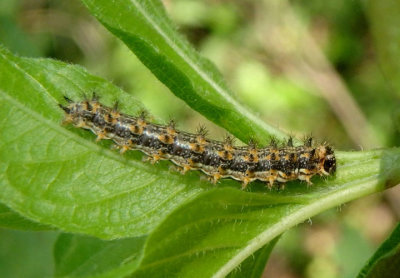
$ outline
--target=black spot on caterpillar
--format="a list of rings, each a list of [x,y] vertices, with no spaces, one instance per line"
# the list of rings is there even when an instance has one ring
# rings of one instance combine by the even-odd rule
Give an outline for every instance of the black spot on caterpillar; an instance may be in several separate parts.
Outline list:
[[[97,135],[97,141],[103,139],[112,139],[123,154],[126,150],[139,150],[145,153],[152,163],[162,160],[169,160],[179,167],[182,173],[192,170],[199,170],[205,173],[214,184],[221,178],[231,178],[242,182],[243,189],[252,181],[259,180],[267,183],[270,188],[276,183],[283,183],[297,179],[312,184],[310,180],[314,175],[327,176],[333,174],[336,169],[336,160],[333,149],[325,144],[313,146],[311,138],[307,138],[302,146],[294,146],[291,137],[285,146],[279,146],[275,140],[271,140],[270,146],[258,148],[255,143],[251,143],[247,146],[234,146],[232,137],[228,137],[223,141],[210,140],[206,138],[206,130],[202,127],[194,134],[176,130],[174,121],[167,125],[155,124],[147,121],[144,113],[136,117],[120,113],[116,105],[112,109],[100,103],[94,94],[92,99],[87,99],[79,102],[75,102],[66,97],[67,105],[59,105],[65,112],[64,123],[71,123],[76,127],[90,130]]]

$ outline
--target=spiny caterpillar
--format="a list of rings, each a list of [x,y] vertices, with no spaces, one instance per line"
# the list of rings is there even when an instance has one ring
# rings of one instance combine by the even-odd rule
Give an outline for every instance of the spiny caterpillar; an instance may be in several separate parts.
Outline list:
[[[65,96],[68,106],[58,105],[66,112],[64,123],[71,123],[76,127],[87,129],[97,135],[97,141],[104,139],[112,139],[123,154],[126,150],[139,150],[145,153],[152,163],[162,160],[170,160],[180,168],[182,173],[191,170],[202,170],[214,184],[221,178],[232,178],[242,182],[242,189],[246,188],[247,184],[255,180],[259,180],[267,183],[270,189],[275,182],[282,183],[297,179],[305,181],[310,185],[312,176],[316,175],[327,176],[334,173],[336,169],[336,161],[333,149],[326,145],[312,146],[312,141],[309,137],[302,146],[294,146],[291,137],[285,146],[281,147],[274,141],[267,147],[259,148],[253,143],[246,146],[233,146],[233,140],[229,137],[223,142],[207,139],[205,130],[201,128],[196,135],[176,130],[173,121],[168,125],[161,125],[148,122],[143,114],[137,117],[124,114],[118,111],[117,106],[111,108],[104,105],[99,102],[97,97],[94,93],[92,99],[87,99],[76,103]]]

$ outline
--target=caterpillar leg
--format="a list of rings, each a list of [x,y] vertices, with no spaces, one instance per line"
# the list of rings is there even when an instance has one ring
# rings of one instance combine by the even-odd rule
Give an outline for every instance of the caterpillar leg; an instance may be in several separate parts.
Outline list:
[[[207,176],[207,180],[213,184],[215,185],[219,180],[222,177],[220,173],[216,172],[218,173],[213,173]]]
[[[242,182],[241,189],[244,190],[245,190],[248,184],[250,183],[251,179],[249,178],[245,178],[240,181]]]
[[[153,165],[157,163],[160,159],[161,161],[161,156],[160,156],[157,154],[151,154],[145,157],[143,157],[142,161],[145,162],[149,162]]]
[[[170,170],[181,173],[183,175],[188,171],[192,169],[193,168],[189,165],[177,166],[179,165],[171,165],[169,168]]]
[[[158,154],[152,154],[152,155],[148,157],[148,161],[152,164],[154,165],[156,163],[162,159],[162,157]]]
[[[99,141],[106,138],[106,134],[102,132],[99,132],[97,135],[96,142],[100,142]]]
[[[125,145],[124,145],[119,148],[120,150],[120,154],[124,154],[128,149],[129,151],[129,147]]]
[[[271,174],[268,178],[268,182],[267,186],[271,191],[277,178],[277,174],[272,174],[271,172]]]
[[[298,178],[299,180],[303,180],[306,181],[307,185],[307,187],[311,186],[313,184],[310,179],[311,179],[312,175],[313,174],[306,175],[308,174],[301,174],[303,175],[299,175]]]

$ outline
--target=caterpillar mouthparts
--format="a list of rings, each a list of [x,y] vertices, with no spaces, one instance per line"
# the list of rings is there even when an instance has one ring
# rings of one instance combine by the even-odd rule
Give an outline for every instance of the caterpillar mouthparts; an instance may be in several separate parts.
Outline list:
[[[190,170],[199,170],[205,173],[214,184],[221,178],[231,178],[242,182],[243,189],[251,182],[255,180],[265,181],[270,189],[276,183],[283,183],[296,179],[306,181],[310,186],[313,175],[327,176],[333,174],[336,170],[336,161],[334,150],[329,146],[325,144],[313,147],[311,138],[306,139],[304,144],[300,146],[294,146],[291,137],[285,145],[280,147],[273,139],[268,147],[258,148],[253,142],[247,146],[234,146],[232,138],[228,137],[223,141],[210,140],[206,138],[206,132],[204,128],[200,128],[196,134],[176,130],[174,122],[167,125],[155,124],[147,121],[143,113],[136,117],[124,114],[118,111],[117,106],[110,108],[100,103],[94,94],[92,99],[75,102],[66,97],[67,105],[59,105],[65,112],[64,123],[71,123],[76,127],[90,130],[97,135],[96,141],[107,139],[113,140],[122,153],[128,150],[139,150],[146,154],[152,163],[162,160],[169,160],[179,167],[182,174]]]

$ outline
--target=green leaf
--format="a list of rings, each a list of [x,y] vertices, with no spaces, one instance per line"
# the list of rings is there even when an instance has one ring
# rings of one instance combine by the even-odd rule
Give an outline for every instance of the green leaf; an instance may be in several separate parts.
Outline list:
[[[346,153],[337,152],[338,168],[336,177],[327,181],[316,179],[313,187],[309,188],[298,182],[289,183],[286,190],[266,192],[264,184],[254,183],[248,188],[256,192],[240,191],[226,186],[239,187],[237,182],[225,180],[218,187],[202,193],[202,188],[213,188],[209,183],[198,181],[199,174],[193,172],[184,176],[168,171],[168,163],[154,166],[141,162],[139,152],[129,152],[125,158],[109,150],[110,142],[94,143],[94,134],[70,127],[65,128],[60,125],[63,113],[57,105],[65,94],[74,99],[81,99],[80,95],[96,90],[100,94],[104,103],[111,105],[114,99],[122,100],[130,106],[125,108],[130,114],[142,108],[137,102],[118,89],[102,79],[91,75],[79,67],[45,59],[19,58],[0,48],[0,180],[0,201],[13,210],[37,222],[54,226],[67,231],[79,232],[106,238],[138,236],[151,232],[156,227],[148,240],[137,276],[146,275],[160,276],[176,273],[182,276],[212,276],[221,277],[228,274],[248,257],[281,233],[293,226],[324,210],[397,184],[400,180],[400,150],[396,149]]]
[[[169,213],[183,202],[191,199],[200,192],[203,185],[209,186],[208,182],[201,182],[197,173],[183,176],[168,170],[168,163],[155,166],[142,162],[139,152],[131,152],[125,156],[109,149],[112,142],[94,143],[95,136],[89,132],[69,127],[60,126],[64,114],[57,104],[63,101],[63,94],[77,100],[95,90],[102,98],[102,102],[111,105],[115,98],[126,104],[125,111],[133,114],[143,108],[137,101],[108,82],[100,78],[89,74],[80,67],[46,59],[32,59],[16,57],[0,46],[0,201],[14,211],[36,222],[57,227],[66,231],[84,233],[105,238],[114,238],[143,235],[147,233]]]
[[[199,55],[191,45],[177,33],[176,29],[168,18],[160,0],[122,0],[117,2],[105,0],[82,0],[91,12],[108,30],[121,39],[152,72],[162,82],[178,97],[185,101],[189,106],[198,111],[210,120],[229,131],[244,142],[248,142],[251,138],[255,138],[262,144],[269,142],[269,135],[273,135],[281,139],[287,136],[283,133],[262,121],[255,115],[250,112],[235,100],[225,83],[221,75],[212,63]]]
[[[313,216],[330,208],[335,207],[354,199],[381,191],[387,186],[391,186],[399,183],[400,149],[394,149],[385,151],[379,150],[366,152],[338,153],[337,157],[339,162],[336,178],[327,181],[319,180],[310,188],[297,182],[287,184],[286,189],[281,191],[257,192],[253,193],[226,188],[221,188],[203,193],[193,201],[187,203],[179,208],[166,218],[164,222],[150,235],[144,251],[143,259],[139,268],[135,273],[135,277],[167,277],[173,274],[180,277],[224,277],[236,268],[247,258],[263,246],[288,229],[309,219]]]
[[[370,0],[366,2],[372,32],[377,51],[380,61],[380,66],[393,92],[399,94],[400,90],[400,63],[398,57],[400,57],[400,17],[398,16],[400,12],[400,2],[397,0]]]
[[[400,261],[400,222],[396,227],[392,233],[383,243],[376,252],[370,259],[361,271],[357,277],[360,278],[383,278],[400,277],[400,267],[399,269]]]
[[[58,239],[54,247],[55,267],[55,277],[124,277],[135,270],[138,264],[142,250],[146,237],[131,238],[109,241],[104,241],[96,238],[67,234],[61,234]]]
[[[54,248],[55,264],[55,273],[56,277],[125,277],[137,268],[146,237],[122,239],[121,240],[105,241],[96,238],[67,234],[60,234]],[[270,254],[272,250],[279,238],[279,236],[246,260],[227,277],[237,277],[256,278],[261,277]]]
[[[51,230],[52,228],[48,226],[38,223],[33,222],[23,217],[17,213],[16,213],[6,206],[0,203],[0,227],[5,228],[23,230],[31,230],[35,231],[44,230]]]
[[[246,259],[243,263],[241,263],[239,267],[231,272],[227,277],[232,278],[257,278],[262,277],[265,267],[273,248],[279,239],[281,237],[279,236],[257,251],[251,256]]]

